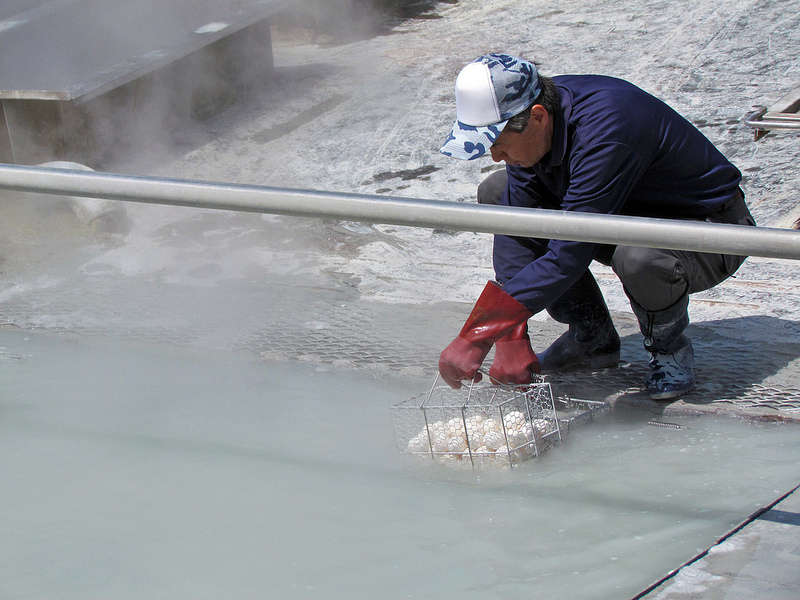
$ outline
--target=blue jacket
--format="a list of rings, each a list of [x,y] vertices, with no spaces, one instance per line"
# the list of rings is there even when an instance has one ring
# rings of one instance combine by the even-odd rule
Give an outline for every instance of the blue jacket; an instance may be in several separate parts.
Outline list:
[[[554,76],[561,98],[561,112],[554,116],[553,148],[540,162],[530,168],[507,166],[508,182],[501,203],[508,206],[554,208],[569,211],[675,218],[703,218],[732,198],[740,183],[741,173],[694,126],[663,102],[626,81],[603,76]],[[592,243],[550,240],[543,256],[535,257],[524,239],[495,235],[494,266],[497,279],[505,291],[535,313],[544,309],[571,287],[589,266],[599,247]]]

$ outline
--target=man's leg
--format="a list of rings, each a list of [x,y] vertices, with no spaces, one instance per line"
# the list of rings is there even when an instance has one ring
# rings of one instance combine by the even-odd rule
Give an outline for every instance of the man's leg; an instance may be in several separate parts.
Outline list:
[[[494,172],[487,176],[477,189],[477,197],[478,203],[482,204],[499,205],[501,200],[502,195],[506,187],[508,178],[506,170],[502,169]]]
[[[564,371],[580,368],[596,369],[616,366],[619,362],[620,341],[601,292],[591,272],[587,270],[578,282],[550,306],[546,310],[555,321],[569,325],[569,329],[548,348],[538,355],[542,372]],[[493,172],[478,187],[478,202],[482,204],[499,204],[507,182],[506,170]],[[540,257],[547,250],[547,240],[519,239],[516,253],[527,252],[528,262]]]
[[[618,366],[620,356],[620,340],[601,292],[591,272],[587,269],[583,276],[566,292],[546,309],[549,314],[554,320],[569,325],[569,329],[538,356],[542,373],[573,370],[581,368],[598,369]]]
[[[693,362],[694,354],[690,339],[683,334],[689,322],[688,310],[689,294],[709,289],[731,276],[744,261],[744,257],[716,254],[619,246],[612,257],[612,267],[622,282],[643,334],[645,349],[651,354],[650,371],[645,382],[652,399],[672,399],[690,391],[694,385]],[[747,225],[755,224],[744,202],[740,195],[724,210],[714,214],[706,221]]]
[[[651,356],[645,385],[651,398],[661,400],[675,398],[690,391],[694,386],[693,360],[694,356],[690,339],[682,334],[689,323],[688,308],[691,276],[688,266],[693,264],[690,253],[653,249],[619,246],[614,255],[612,266],[622,282],[640,326],[644,339],[644,347]]]

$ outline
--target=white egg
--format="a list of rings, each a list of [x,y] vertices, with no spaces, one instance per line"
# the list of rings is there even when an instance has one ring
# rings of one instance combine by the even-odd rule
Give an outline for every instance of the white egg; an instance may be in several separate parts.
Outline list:
[[[534,436],[534,430],[530,423],[526,422],[518,429],[518,433],[523,437],[525,442],[533,440]]]
[[[432,435],[430,437],[427,429],[423,428],[412,440],[415,439],[419,440],[419,442],[425,446],[425,450],[428,450],[430,447],[430,442]]]
[[[511,411],[503,417],[503,421],[507,429],[518,429],[527,421],[525,415],[520,411]]]
[[[444,430],[445,426],[444,422],[440,420],[433,423],[428,423],[428,428],[432,436],[439,432]]]
[[[484,417],[480,415],[476,415],[467,419],[467,425],[466,434],[473,446],[477,446],[481,445],[481,441],[484,433],[483,427]]]
[[[433,439],[433,450],[437,452],[448,452],[448,439],[443,433],[437,432]]]
[[[478,432],[469,435],[469,443],[471,448],[477,448],[483,445],[484,435],[482,431]]]
[[[533,426],[535,430],[536,437],[538,438],[542,437],[548,433],[555,430],[554,426],[548,420],[542,419],[535,419],[533,422]]]
[[[428,439],[427,434],[423,432],[423,433],[411,439],[408,443],[408,450],[411,452],[424,452],[428,451],[430,447]]]
[[[491,431],[484,436],[483,442],[484,446],[485,446],[491,450],[494,450],[505,444],[505,436],[501,432],[497,431]]]
[[[495,431],[499,432],[503,430],[499,422],[495,419],[490,417],[483,421],[482,426],[484,433],[489,433]]]
[[[513,429],[507,430],[508,434],[508,443],[511,449],[515,449],[526,444],[529,440],[522,431]]]
[[[544,448],[544,445],[542,441],[532,442],[527,445],[519,449],[519,452],[525,454],[530,457],[536,456],[542,452]]]
[[[448,451],[452,453],[460,453],[466,450],[467,448],[466,440],[459,436],[455,436],[448,439]]]
[[[469,427],[473,426],[476,427],[480,427],[486,418],[486,416],[482,414],[471,415],[467,420],[467,426]]]
[[[445,431],[452,435],[456,435],[463,434],[464,430],[464,426],[463,421],[459,418],[455,418],[449,420],[445,425]]]

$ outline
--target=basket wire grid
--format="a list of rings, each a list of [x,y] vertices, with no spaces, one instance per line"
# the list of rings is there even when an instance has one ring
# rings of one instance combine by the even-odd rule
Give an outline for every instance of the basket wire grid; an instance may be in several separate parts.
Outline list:
[[[487,463],[506,464],[512,467],[530,458],[537,458],[548,448],[562,442],[562,424],[557,413],[551,386],[540,378],[529,385],[519,386],[470,384],[465,398],[464,390],[454,390],[444,385],[438,385],[438,375],[430,391],[395,405],[392,409],[399,451],[445,461],[474,466]]]

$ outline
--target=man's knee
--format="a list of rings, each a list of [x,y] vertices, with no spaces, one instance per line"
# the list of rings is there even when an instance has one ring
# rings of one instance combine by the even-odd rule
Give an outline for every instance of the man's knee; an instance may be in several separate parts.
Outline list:
[[[654,260],[652,249],[629,246],[618,246],[615,251],[612,257],[612,268],[622,282],[632,281],[643,275],[646,275]]]
[[[478,203],[482,204],[499,205],[507,183],[507,174],[504,168],[494,172],[484,179],[478,187],[477,192]]]
[[[689,287],[689,281],[680,257],[665,250],[625,246],[618,246],[612,258],[612,267],[622,283],[629,297],[647,310],[655,311],[663,309],[672,305],[685,294]]]

